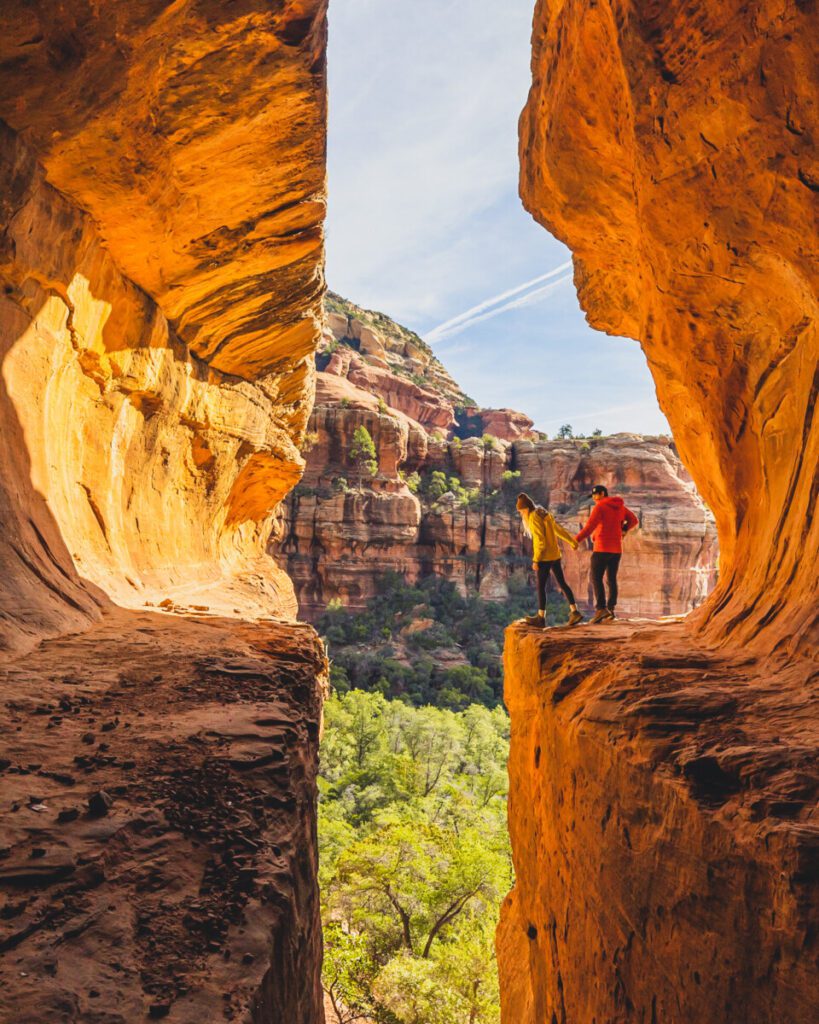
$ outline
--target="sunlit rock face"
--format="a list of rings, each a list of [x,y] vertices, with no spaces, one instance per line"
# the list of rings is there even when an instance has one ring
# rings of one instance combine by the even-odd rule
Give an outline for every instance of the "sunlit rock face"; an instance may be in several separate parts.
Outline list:
[[[222,372],[254,380],[272,370],[287,371],[314,350],[323,284],[321,273],[325,167],[325,100],[323,82],[326,0],[249,0],[237,6],[216,0],[179,4],[158,0],[137,4],[41,3],[36,6],[13,0],[3,5],[3,37],[0,43],[0,115],[32,145],[52,184],[91,214],[120,270],[152,297],[192,353]]]
[[[14,128],[0,132],[2,322],[3,428],[3,485],[7,527],[2,538],[4,643],[10,649],[96,615],[108,596],[126,606],[164,600],[227,612],[294,614],[291,584],[264,553],[275,506],[299,478],[304,463],[296,448],[309,416],[313,386],[312,353],[319,335],[324,166],[323,4],[244,5],[241,13],[217,3],[170,8],[157,4],[97,8],[4,5],[0,71],[0,115]]]
[[[679,3],[575,0],[540,0],[534,18],[532,91],[521,121],[521,194],[532,214],[573,249],[579,298],[593,326],[641,341],[682,457],[718,522],[721,556],[721,584],[697,622],[712,640],[731,639],[805,654],[816,645],[818,521],[815,516],[819,432],[816,421],[818,334],[816,213],[819,184],[815,42],[819,25],[817,4],[794,0]]]
[[[317,374],[317,399],[309,425],[310,448],[302,484],[286,499],[274,554],[294,583],[302,617],[315,622],[331,600],[359,610],[378,593],[380,576],[389,569],[415,581],[432,574],[451,580],[462,594],[475,593],[491,600],[506,600],[511,575],[529,572],[532,551],[513,504],[520,489],[550,508],[561,523],[574,533],[589,516],[591,485],[602,482],[624,497],[640,518],[640,528],[628,538],[621,574],[621,613],[628,615],[654,616],[685,613],[700,604],[715,585],[717,550],[715,525],[668,439],[624,434],[584,440],[495,440],[489,445],[480,437],[445,440],[390,404],[392,387],[382,393],[364,390],[336,372]],[[437,469],[478,495],[467,505],[448,495],[433,503],[422,487],[413,495],[404,480],[414,473],[424,480]],[[589,551],[564,548],[565,572],[580,603],[593,606]],[[364,426],[374,441],[378,465],[377,476],[359,478],[349,459],[355,430]],[[331,359],[349,364],[350,350],[338,350]],[[521,474],[504,482],[504,473]]]
[[[534,18],[533,89],[521,122],[521,192],[532,214],[573,248],[579,297],[594,327],[641,340],[681,456],[716,517],[720,543],[720,581],[714,595],[682,625],[599,628],[595,634],[506,632],[506,701],[511,713],[510,819],[517,885],[504,904],[497,943],[505,1024],[692,1021],[808,1024],[819,1017],[816,972],[817,857],[815,667],[817,608],[817,285],[816,41],[819,13],[814,3],[656,3],[541,0]]]
[[[0,948],[14,953],[0,962],[0,1019],[125,1023],[148,1018],[314,1024],[322,1019],[315,825],[317,745],[327,666],[313,630],[290,621],[297,611],[291,583],[265,552],[277,508],[305,465],[298,451],[313,403],[315,346],[320,335],[325,161],[325,8],[323,0],[175,3],[11,3],[0,9],[0,431],[0,685],[9,713],[0,728],[0,777],[14,811],[0,823]]]

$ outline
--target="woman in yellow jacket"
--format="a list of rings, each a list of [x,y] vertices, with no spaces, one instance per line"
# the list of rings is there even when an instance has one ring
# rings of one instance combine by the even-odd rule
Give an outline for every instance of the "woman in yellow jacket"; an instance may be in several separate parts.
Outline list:
[[[573,536],[558,523],[547,509],[536,505],[526,493],[520,493],[515,506],[520,513],[526,533],[533,539],[533,567],[537,573],[539,609],[537,615],[524,618],[525,624],[541,627],[545,626],[546,585],[549,575],[553,573],[556,581],[568,600],[570,607],[569,625],[575,625],[584,620],[577,608],[574,595],[564,576],[558,539],[570,544],[574,550],[578,546]]]

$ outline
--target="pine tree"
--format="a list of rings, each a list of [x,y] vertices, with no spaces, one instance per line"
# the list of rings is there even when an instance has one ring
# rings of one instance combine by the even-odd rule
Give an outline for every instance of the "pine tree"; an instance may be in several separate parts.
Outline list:
[[[374,443],[370,434],[366,427],[361,425],[354,431],[352,444],[349,455],[351,463],[355,466],[358,472],[358,489],[361,493],[365,473],[370,477],[374,477],[378,469],[377,455]]]

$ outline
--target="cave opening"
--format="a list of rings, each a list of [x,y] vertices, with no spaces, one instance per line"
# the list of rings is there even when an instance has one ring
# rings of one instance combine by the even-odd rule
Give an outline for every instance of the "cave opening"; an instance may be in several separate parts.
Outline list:
[[[644,623],[681,617],[704,602],[717,578],[715,522],[679,458],[640,347],[626,338],[608,338],[589,327],[577,302],[569,252],[524,210],[519,199],[517,124],[530,84],[531,8],[527,0],[500,10],[426,3],[387,12],[352,6],[330,11],[327,266],[327,323],[317,358],[317,401],[309,429],[316,436],[298,492],[304,526],[289,524],[302,537],[283,560],[308,615],[328,644],[334,693],[328,704],[319,812],[328,1019],[334,1023],[349,1014],[433,1015],[420,993],[442,993],[476,1022],[500,1019],[493,947],[498,910],[512,881],[503,776],[510,726],[503,710],[503,629],[533,611],[532,553],[515,510],[516,494],[525,490],[574,535],[590,515],[592,485],[604,483],[634,510],[641,528],[627,543],[620,579],[622,617]],[[588,552],[564,549],[566,571],[587,621],[595,611]],[[569,613],[563,596],[552,581],[547,594],[546,623],[560,628]],[[561,756],[547,736],[527,750],[537,772]],[[373,441],[372,468],[362,483],[356,458],[364,434]],[[582,676],[563,678],[554,700],[568,703]],[[480,886],[463,847],[465,838],[485,874]],[[323,602],[313,601],[307,573],[321,577]],[[360,965],[357,989],[345,974],[352,957]],[[451,888],[459,870],[473,895]],[[472,974],[454,950],[472,950]],[[528,924],[530,942],[550,931]],[[425,871],[437,856],[439,877]]]
[[[325,995],[339,1015],[425,1024],[610,1020],[813,1024],[816,1019],[816,803],[817,475],[816,84],[810,44],[819,30],[816,4],[784,2],[741,12],[728,4],[548,3],[493,3],[339,4],[333,21],[327,293],[324,286],[326,0],[70,5],[7,0],[0,40],[0,302],[2,306],[0,611],[3,813],[0,829],[0,1016],[23,1021],[213,1017],[315,1024]],[[533,610],[532,548],[515,509],[525,489],[572,535],[588,514],[590,485],[602,481],[625,494],[641,525],[626,541],[616,622],[565,630],[566,600],[550,589],[541,624],[507,624]],[[566,553],[566,572],[584,609],[591,603],[587,555]],[[322,991],[315,793],[318,789],[326,951]],[[664,433],[640,351],[640,343],[676,440]],[[720,579],[706,601],[717,544],[705,498],[720,526]],[[316,786],[322,705],[326,750]]]

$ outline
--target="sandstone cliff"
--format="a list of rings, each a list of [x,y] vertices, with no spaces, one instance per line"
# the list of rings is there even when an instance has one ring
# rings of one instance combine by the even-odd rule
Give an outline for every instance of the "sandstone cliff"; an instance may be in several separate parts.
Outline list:
[[[540,0],[534,22],[532,93],[521,121],[521,192],[529,210],[573,249],[578,294],[593,326],[640,339],[684,462],[717,518],[721,578],[715,593],[681,626],[572,637],[508,630],[505,664],[512,724],[510,819],[517,883],[505,906],[497,941],[505,1023],[682,1021],[808,1024],[819,1017],[816,921],[819,775],[816,768],[817,519],[817,272],[816,193],[817,81],[813,47],[819,16],[815,3],[655,3]]]
[[[510,1024],[648,1022],[714,1024],[810,1024],[819,1012],[816,935],[818,838],[814,817],[819,785],[816,768],[815,691],[802,689],[798,667],[772,678],[766,667],[743,654],[696,647],[679,623],[645,628],[620,624],[610,627],[539,631],[509,627],[504,657],[505,700],[511,716],[509,819],[517,884],[503,906],[497,942],[503,1017]]]
[[[532,214],[573,249],[579,297],[593,327],[640,340],[683,460],[716,518],[722,554],[719,590],[697,621],[710,637],[805,653],[817,643],[819,523],[814,515],[817,493],[818,316],[817,201],[819,174],[816,151],[818,74],[813,44],[819,25],[817,4],[800,0],[673,3],[576,0],[539,0],[535,17],[532,91],[521,121],[521,195]]]
[[[489,599],[504,600],[511,573],[528,570],[532,555],[513,505],[517,491],[525,490],[550,507],[573,533],[588,515],[590,486],[599,481],[622,493],[640,517],[641,529],[630,538],[622,573],[622,612],[651,616],[687,613],[711,591],[716,573],[716,543],[713,522],[668,439],[618,435],[612,437],[551,441],[540,439],[525,416],[510,410],[482,410],[466,397],[421,341],[382,315],[369,313],[330,295],[328,320],[330,332],[319,351],[316,402],[308,427],[310,442],[304,479],[286,501],[276,556],[295,584],[301,615],[313,620],[332,599],[360,609],[376,594],[378,577],[389,568],[414,581],[432,573],[454,581],[462,592],[476,592]],[[373,438],[378,456],[378,473],[359,488],[349,457],[355,430],[363,425]],[[582,601],[591,601],[588,552],[566,550],[567,575]],[[446,486],[437,486],[433,472],[446,474]]]
[[[322,0],[228,4],[5,3],[0,16],[0,419],[5,442],[0,458],[0,643],[13,719],[2,730],[4,780],[19,810],[3,819],[4,961],[0,1016],[24,1006],[29,1019],[133,1020],[157,1001],[180,1000],[173,1019],[200,1020],[214,1011],[255,1021],[320,1019],[313,779],[323,666],[315,650],[296,674],[286,666],[313,642],[302,628],[249,624],[241,619],[295,614],[292,585],[265,552],[277,504],[302,474],[301,443],[312,403],[315,347],[320,335],[324,196],[325,4]],[[228,751],[242,730],[262,746],[246,806],[218,798],[208,829],[189,807],[177,818],[158,793],[199,782],[229,796],[243,769]],[[235,825],[247,837],[246,874],[229,915],[199,891],[210,871],[231,873],[224,838]],[[254,967],[219,991],[237,931],[251,929]],[[120,610],[148,605],[231,616],[210,627]],[[108,786],[121,810],[95,825],[86,800]],[[172,971],[159,948],[189,928],[197,934]],[[223,700],[244,705],[227,733],[208,734]],[[135,843],[157,864],[153,882],[129,865]],[[213,643],[221,689],[208,693],[209,669],[196,662]],[[112,936],[107,904],[116,909],[117,967],[101,955]],[[256,657],[283,659],[254,687]],[[53,810],[64,803],[81,814],[55,823]],[[91,720],[103,715],[116,735],[101,737]],[[80,720],[88,726],[87,751],[75,736]],[[143,926],[157,912],[162,926]]]

